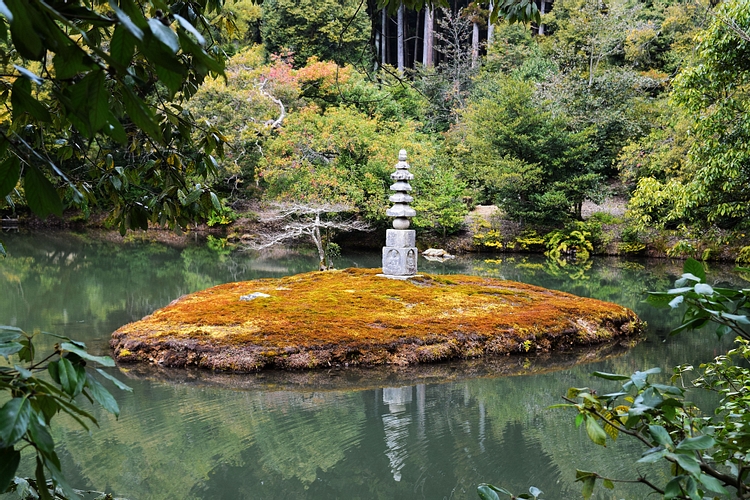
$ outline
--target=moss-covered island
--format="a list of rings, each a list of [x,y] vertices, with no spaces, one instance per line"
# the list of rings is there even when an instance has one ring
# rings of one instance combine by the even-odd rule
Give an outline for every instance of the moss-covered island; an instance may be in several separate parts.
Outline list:
[[[455,358],[472,358],[486,355],[561,350],[575,346],[596,344],[639,333],[644,325],[632,311],[622,306],[510,281],[461,275],[425,275],[403,280],[378,277],[375,269],[348,269],[339,271],[315,272],[281,278],[229,283],[185,296],[139,321],[124,326],[112,334],[111,344],[119,362],[145,362],[174,367],[196,366],[210,369],[249,372],[270,368],[291,369],[426,363]]]

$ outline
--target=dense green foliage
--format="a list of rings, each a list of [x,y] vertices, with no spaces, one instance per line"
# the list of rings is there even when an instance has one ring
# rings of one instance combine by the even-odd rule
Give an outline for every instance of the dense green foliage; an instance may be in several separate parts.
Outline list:
[[[589,438],[598,445],[606,446],[608,436],[613,441],[623,434],[641,443],[645,449],[637,464],[652,464],[664,461],[670,465],[670,476],[666,484],[658,484],[636,465],[637,476],[633,479],[609,478],[594,472],[577,470],[576,480],[582,483],[583,499],[590,499],[598,482],[607,489],[614,489],[616,483],[637,482],[645,485],[664,499],[743,498],[750,496],[748,453],[750,446],[750,369],[746,368],[750,357],[748,289],[714,288],[706,282],[706,274],[702,264],[693,259],[688,259],[674,288],[667,292],[649,293],[648,302],[656,306],[676,308],[686,305],[682,322],[671,334],[713,323],[719,338],[728,334],[737,335],[737,347],[707,363],[700,365],[699,376],[688,382],[690,388],[714,393],[719,399],[712,416],[687,399],[684,379],[694,371],[694,366],[682,365],[675,368],[671,383],[667,384],[652,381],[661,369],[654,368],[629,375],[595,372],[594,376],[607,380],[624,381],[620,391],[604,394],[596,388],[570,388],[565,398],[567,403],[553,406],[557,408],[571,408],[577,411],[575,427],[583,425]],[[533,498],[525,494],[515,496],[506,489],[484,484],[478,488],[479,497],[485,500],[499,499],[498,492],[513,498]]]
[[[60,462],[50,430],[52,419],[59,414],[66,414],[86,430],[90,424],[97,424],[97,418],[75,399],[82,394],[92,403],[96,402],[113,415],[119,415],[118,404],[112,395],[93,375],[93,371],[112,382],[120,389],[131,390],[111,375],[96,366],[113,367],[115,362],[109,357],[93,356],[87,352],[85,345],[63,336],[45,334],[59,341],[54,347],[54,351],[45,356],[38,354],[38,334],[29,334],[16,327],[0,325],[0,353],[11,366],[0,366],[0,389],[10,397],[0,408],[0,493],[12,490],[32,497],[32,492],[36,492],[35,498],[50,499],[57,488],[62,493],[54,494],[56,498],[78,498],[77,492],[69,486],[61,470]],[[21,450],[31,448],[36,455],[35,478],[27,480],[14,477],[21,459]],[[51,480],[48,487],[48,476]],[[43,376],[45,371],[49,377]]]
[[[302,66],[313,56],[323,60],[333,60],[340,64],[351,63],[366,63],[370,58],[366,48],[369,34],[367,13],[356,0],[335,1],[331,0],[264,0],[262,4],[263,10],[262,36],[268,53],[281,53],[287,51],[292,55],[297,66]]]
[[[215,23],[222,24],[220,0],[201,0],[171,3],[142,0],[31,2],[9,1],[0,3],[0,59],[3,65],[2,96],[8,106],[0,119],[0,195],[10,206],[22,200],[39,216],[60,215],[67,204],[89,207],[100,202],[113,211],[113,219],[123,232],[130,227],[146,228],[149,222],[182,226],[220,207],[219,199],[205,186],[205,180],[214,170],[214,154],[221,152],[220,132],[209,126],[198,126],[178,103],[192,95],[208,74],[222,74],[224,65],[210,37]]]

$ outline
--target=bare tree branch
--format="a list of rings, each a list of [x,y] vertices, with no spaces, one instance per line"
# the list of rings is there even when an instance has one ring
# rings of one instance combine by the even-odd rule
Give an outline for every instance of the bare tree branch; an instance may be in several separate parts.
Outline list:
[[[341,203],[322,203],[318,204],[310,203],[294,202],[274,205],[272,213],[261,216],[261,223],[270,224],[281,221],[285,222],[280,228],[261,234],[258,240],[247,243],[248,249],[259,250],[268,248],[281,243],[298,240],[304,237],[310,237],[318,250],[320,261],[320,270],[332,268],[329,246],[334,235],[339,232],[366,231],[371,229],[368,223],[357,219],[352,215],[355,211],[352,206]],[[349,213],[349,217],[344,216]]]

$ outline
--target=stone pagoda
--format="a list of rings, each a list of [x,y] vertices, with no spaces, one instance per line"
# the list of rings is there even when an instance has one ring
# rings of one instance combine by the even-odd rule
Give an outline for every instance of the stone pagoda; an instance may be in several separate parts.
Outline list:
[[[393,229],[388,229],[386,233],[386,245],[383,249],[382,256],[382,268],[383,276],[403,279],[417,275],[417,249],[415,245],[415,231],[408,229],[410,225],[410,218],[416,215],[416,211],[408,205],[414,199],[408,194],[412,189],[409,182],[414,177],[409,171],[409,165],[406,161],[407,155],[406,151],[402,149],[399,153],[399,160],[395,167],[396,171],[390,175],[395,182],[389,189],[396,192],[388,199],[395,204],[385,212],[389,217],[394,217],[393,224]]]

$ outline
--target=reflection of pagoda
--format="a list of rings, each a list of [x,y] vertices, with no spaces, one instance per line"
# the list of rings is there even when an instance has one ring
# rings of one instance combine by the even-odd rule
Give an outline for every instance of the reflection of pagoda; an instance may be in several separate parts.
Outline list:
[[[407,403],[412,403],[412,387],[402,387],[398,388],[383,388],[382,401],[388,405],[389,412],[382,415],[385,435],[386,453],[390,463],[391,472],[395,481],[401,481],[401,471],[408,456],[407,449],[408,429],[412,419],[410,414],[405,411]]]

